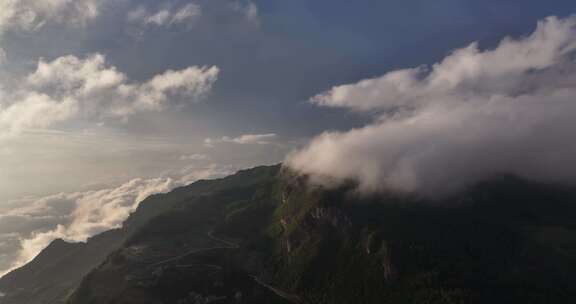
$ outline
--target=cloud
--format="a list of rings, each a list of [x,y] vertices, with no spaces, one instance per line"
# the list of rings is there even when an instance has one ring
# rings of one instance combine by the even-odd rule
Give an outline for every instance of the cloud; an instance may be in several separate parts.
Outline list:
[[[138,26],[138,31],[131,32],[139,37],[144,35],[143,30],[150,27],[167,28],[182,27],[187,30],[192,30],[198,25],[206,26],[208,28],[214,28],[231,26],[233,28],[244,25],[249,25],[252,27],[259,24],[259,11],[258,7],[254,2],[245,0],[239,1],[205,0],[199,0],[195,2],[180,6],[175,6],[168,3],[161,3],[154,8],[151,8],[141,5],[127,13],[127,19],[130,24]]]
[[[5,63],[7,59],[7,55],[5,50],[2,48],[0,48],[0,66]]]
[[[215,139],[209,138],[205,139],[204,144],[207,147],[214,147],[214,145],[221,143],[229,143],[245,145],[250,144],[254,144],[263,145],[271,143],[271,140],[276,139],[277,135],[273,133],[269,133],[267,134],[245,134],[234,138],[226,136],[219,138]]]
[[[240,13],[248,21],[257,24],[259,23],[259,9],[257,5],[253,2],[251,1],[236,1],[231,3],[231,5],[232,9]]]
[[[128,13],[128,20],[133,23],[139,24],[145,26],[149,26],[168,27],[178,25],[190,25],[202,15],[202,10],[201,6],[195,3],[190,3],[174,10],[170,9],[162,9],[155,12],[149,12],[142,6]]]
[[[186,161],[191,161],[206,160],[210,158],[206,155],[202,154],[189,154],[187,155],[181,155],[179,158],[179,160]]]
[[[213,165],[202,167],[188,167],[159,178],[142,178],[134,179],[119,186],[99,190],[71,193],[63,193],[40,198],[29,198],[14,202],[12,208],[6,206],[0,217],[0,272],[0,276],[28,262],[55,239],[63,239],[70,242],[84,242],[89,238],[101,232],[120,227],[125,219],[129,216],[146,197],[156,193],[165,193],[176,187],[185,185],[200,179],[221,177],[232,173],[232,167]]]
[[[26,77],[14,88],[0,96],[0,134],[15,133],[28,128],[46,128],[56,123],[68,121],[77,118],[85,118],[101,120],[110,118],[125,119],[136,112],[145,111],[159,111],[178,101],[196,102],[206,96],[210,91],[219,74],[218,67],[200,67],[194,66],[178,71],[169,70],[143,83],[131,82],[126,75],[107,63],[104,55],[96,54],[83,59],[73,56],[64,56],[49,62],[43,60],[39,61],[36,71]]]
[[[312,177],[315,182],[328,183],[356,180],[363,191],[381,191],[390,190],[412,192],[433,196],[451,193],[496,174],[507,173],[539,181],[576,183],[576,174],[570,165],[576,161],[576,121],[576,66],[574,62],[576,47],[576,16],[564,19],[550,17],[539,22],[536,29],[531,35],[517,39],[505,37],[495,49],[481,50],[477,43],[455,50],[440,62],[433,65],[389,72],[381,77],[339,86],[312,98],[311,102],[320,106],[338,107],[371,113],[376,117],[370,125],[345,132],[327,132],[314,139],[307,147],[290,155],[286,161],[289,166]]]
[[[11,30],[22,30],[29,31],[36,30],[48,23],[53,23],[66,24],[76,26],[80,26],[93,19],[98,16],[100,7],[106,0],[2,0],[0,3],[0,32]]]

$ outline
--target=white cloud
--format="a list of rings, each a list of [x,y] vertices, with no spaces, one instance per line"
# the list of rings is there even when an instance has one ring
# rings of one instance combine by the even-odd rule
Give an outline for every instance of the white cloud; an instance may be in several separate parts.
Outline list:
[[[380,191],[388,189],[435,195],[448,193],[500,173],[509,173],[537,180],[572,183],[576,181],[576,174],[569,164],[576,162],[576,122],[576,67],[573,58],[576,48],[576,17],[561,19],[550,17],[538,23],[537,29],[531,35],[518,39],[506,38],[494,49],[481,51],[476,43],[453,52],[440,62],[428,67],[421,67],[390,72],[381,77],[335,87],[327,92],[314,97],[311,101],[320,106],[342,107],[357,111],[376,113],[376,120],[367,126],[345,132],[327,132],[317,137],[305,148],[288,157],[287,162],[292,168],[311,175],[315,181],[339,181],[351,179],[357,180],[364,191]]]
[[[47,127],[56,122],[67,120],[78,112],[77,103],[70,99],[65,99],[61,101],[53,100],[50,96],[33,92],[26,95],[23,99],[4,108],[0,108],[0,129],[4,132],[12,133],[20,130],[32,127],[39,128]]]
[[[257,5],[253,2],[251,1],[236,1],[231,3],[232,9],[240,13],[248,21],[257,24],[259,23],[259,9]]]
[[[170,21],[174,24],[181,24],[189,22],[193,20],[202,14],[201,8],[198,4],[190,3],[181,8],[174,13]]]
[[[64,56],[49,62],[43,60],[39,61],[36,71],[29,75],[16,87],[4,93],[0,101],[0,134],[15,133],[28,128],[46,128],[56,123],[78,118],[91,118],[95,119],[118,118],[123,119],[139,111],[159,111],[180,99],[195,103],[209,93],[219,74],[218,67],[191,67],[177,71],[170,70],[156,76],[146,82],[140,83],[131,82],[125,74],[120,72],[113,66],[107,65],[104,55],[96,54],[83,59],[73,56]]]
[[[181,155],[179,158],[180,160],[185,161],[193,161],[206,160],[210,158],[206,155],[202,154],[189,154],[187,155]]]
[[[190,3],[175,10],[167,9],[162,9],[155,12],[149,12],[142,6],[128,13],[128,20],[133,23],[149,26],[152,25],[160,27],[167,27],[177,25],[190,25],[202,15],[202,10],[201,6],[195,3]]]
[[[277,137],[277,135],[273,133],[267,134],[245,134],[234,138],[226,136],[219,138],[215,139],[209,138],[205,139],[204,145],[208,147],[214,147],[214,145],[221,143],[230,143],[246,145],[247,144],[256,144],[263,145],[271,143],[271,141]]]
[[[4,210],[0,216],[0,254],[5,258],[0,258],[0,276],[26,263],[32,259],[51,242],[56,239],[63,239],[70,242],[84,242],[89,238],[101,232],[120,227],[125,219],[138,207],[139,203],[152,194],[168,192],[174,188],[185,185],[200,179],[221,177],[232,173],[231,168],[226,166],[209,165],[204,167],[187,167],[166,177],[146,179],[135,179],[116,187],[99,190],[73,193],[65,193],[39,198],[24,199],[14,203],[21,207]]]
[[[158,27],[169,28],[177,26],[182,26],[186,29],[190,30],[196,25],[200,23],[218,26],[225,24],[229,24],[233,26],[244,25],[249,25],[252,27],[260,24],[259,15],[259,7],[252,1],[243,0],[233,1],[211,0],[201,1],[191,3],[181,6],[164,5],[156,9],[151,9],[144,6],[140,6],[128,13],[127,18],[130,23],[138,26],[142,29],[148,27]],[[144,33],[136,33],[141,36]]]
[[[65,25],[71,27],[82,27],[98,16],[102,7],[109,0],[0,0],[0,41],[1,43],[5,32],[15,32],[19,31],[28,32],[33,32],[42,28],[47,25],[54,24]],[[0,47],[0,66],[6,59],[6,51]]]
[[[101,4],[107,0],[0,0],[0,32],[8,30],[35,30],[50,22],[77,26],[82,25],[98,16],[99,11]]]
[[[7,55],[5,50],[2,48],[0,48],[0,66],[4,63],[5,63],[7,59]]]

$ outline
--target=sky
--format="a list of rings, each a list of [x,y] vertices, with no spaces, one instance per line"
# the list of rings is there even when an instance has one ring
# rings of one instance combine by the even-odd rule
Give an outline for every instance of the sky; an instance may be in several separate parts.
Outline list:
[[[395,190],[415,191],[432,196],[450,192],[502,171],[536,179],[569,182],[576,178],[565,166],[576,154],[572,139],[572,85],[576,75],[573,64],[575,1],[479,0],[123,0],[0,0],[0,273],[26,262],[56,237],[81,242],[95,234],[118,226],[147,194],[165,192],[198,179],[221,176],[246,167],[283,162],[323,183],[354,178],[365,191]],[[542,152],[542,146],[554,147]]]

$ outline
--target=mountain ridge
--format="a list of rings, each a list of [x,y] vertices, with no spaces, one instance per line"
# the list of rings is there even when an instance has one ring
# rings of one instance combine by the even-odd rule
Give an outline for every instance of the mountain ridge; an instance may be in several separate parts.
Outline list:
[[[545,303],[567,303],[576,298],[576,290],[570,285],[571,273],[576,270],[576,226],[571,216],[575,210],[575,189],[531,182],[509,176],[502,176],[480,184],[442,201],[429,202],[423,199],[390,194],[356,196],[351,186],[329,189],[310,185],[306,178],[278,165],[244,170],[226,178],[210,181],[201,181],[165,194],[150,196],[127,220],[118,246],[108,246],[109,254],[53,300],[23,301],[4,288],[7,284],[5,278],[0,279],[0,291],[8,292],[2,303],[288,303]],[[48,254],[55,247],[68,246],[57,240],[38,257]],[[39,260],[24,267],[33,268]]]

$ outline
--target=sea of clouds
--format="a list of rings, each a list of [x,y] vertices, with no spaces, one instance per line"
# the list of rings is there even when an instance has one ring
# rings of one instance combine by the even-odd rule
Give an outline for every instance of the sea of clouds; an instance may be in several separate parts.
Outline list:
[[[63,193],[42,197],[32,197],[14,201],[0,205],[0,276],[27,263],[55,239],[61,239],[71,242],[84,242],[89,238],[102,232],[121,227],[124,221],[138,206],[145,198],[153,194],[167,192],[177,187],[186,185],[200,179],[205,179],[221,177],[231,173],[236,169],[229,166],[208,165],[203,167],[188,167],[160,178],[137,178],[117,186],[88,191],[71,193]]]

